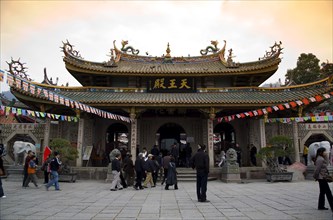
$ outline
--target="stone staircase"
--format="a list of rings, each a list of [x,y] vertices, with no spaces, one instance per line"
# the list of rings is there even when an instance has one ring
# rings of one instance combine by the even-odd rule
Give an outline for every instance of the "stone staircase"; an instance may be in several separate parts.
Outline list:
[[[191,182],[191,181],[195,182],[196,180],[196,170],[194,170],[191,168],[177,168],[178,175],[177,176],[177,180],[181,182]],[[208,177],[208,181],[212,180],[216,180],[218,178],[214,177]]]

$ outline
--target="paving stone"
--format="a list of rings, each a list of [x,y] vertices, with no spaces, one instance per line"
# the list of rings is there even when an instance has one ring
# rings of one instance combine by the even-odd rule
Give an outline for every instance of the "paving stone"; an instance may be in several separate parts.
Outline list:
[[[142,190],[136,190],[130,188],[114,192],[109,191],[110,184],[103,181],[79,181],[75,183],[60,183],[62,191],[58,192],[52,190],[48,191],[42,189],[22,189],[19,182],[11,182],[3,179],[3,187],[7,198],[0,200],[0,220],[19,219],[52,219],[81,220],[92,219],[96,220],[147,219],[173,220],[183,219],[194,220],[198,219],[213,220],[281,220],[285,219],[320,220],[332,219],[332,211],[318,211],[316,207],[319,193],[318,183],[307,180],[295,182],[271,183],[260,181],[251,181],[247,184],[225,183],[218,181],[212,181],[208,182],[207,198],[211,201],[207,203],[197,202],[195,182],[180,182],[178,191],[171,190],[167,191],[160,187]]]

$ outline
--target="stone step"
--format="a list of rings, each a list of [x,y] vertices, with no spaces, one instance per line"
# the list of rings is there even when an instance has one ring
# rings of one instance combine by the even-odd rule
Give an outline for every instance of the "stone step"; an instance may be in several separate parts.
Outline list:
[[[23,166],[7,166],[9,167],[5,168],[7,176],[7,179],[11,181],[18,182],[22,182],[23,178]]]
[[[178,172],[177,176],[177,180],[181,182],[196,182],[196,170],[195,170],[191,168],[177,168],[177,172]],[[208,177],[208,181],[214,180],[218,179],[215,177]]]
[[[192,178],[185,178],[177,176],[177,181],[182,182],[196,182],[196,177]],[[208,177],[208,181],[218,180],[217,179],[216,177]]]

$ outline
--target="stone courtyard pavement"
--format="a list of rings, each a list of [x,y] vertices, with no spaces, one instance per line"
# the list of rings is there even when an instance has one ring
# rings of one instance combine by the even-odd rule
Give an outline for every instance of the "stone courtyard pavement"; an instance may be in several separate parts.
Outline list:
[[[81,180],[74,183],[60,183],[61,191],[54,191],[54,187],[47,192],[43,186],[38,189],[32,185],[26,189],[22,189],[20,182],[10,182],[3,179],[3,186],[7,198],[0,199],[0,220],[15,219],[65,219],[73,220],[92,219],[96,220],[101,219],[109,220],[114,219],[187,219],[191,220],[202,219],[220,220],[227,219],[260,219],[265,220],[276,219],[297,219],[308,220],[332,219],[332,214],[330,210],[321,211],[317,210],[317,202],[319,190],[318,183],[310,180],[294,182],[283,182],[271,183],[260,181],[244,183],[223,183],[219,181],[209,181],[207,196],[211,203],[201,203],[197,202],[194,182],[179,182],[179,189],[166,191],[159,183],[157,187],[137,191],[132,188],[114,192],[110,191],[110,184],[102,181],[91,181]]]

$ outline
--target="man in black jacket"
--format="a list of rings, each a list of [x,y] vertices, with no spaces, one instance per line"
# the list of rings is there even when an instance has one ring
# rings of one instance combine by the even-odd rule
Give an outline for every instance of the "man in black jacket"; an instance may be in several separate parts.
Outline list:
[[[55,190],[60,191],[59,182],[59,177],[58,170],[59,170],[62,163],[60,161],[60,156],[59,152],[54,152],[54,158],[51,160],[50,165],[50,170],[52,177],[53,175],[53,179],[51,179],[45,186],[47,191],[50,186],[55,185]]]
[[[193,169],[196,169],[197,173],[197,178],[196,176],[197,181],[196,185],[197,189],[197,197],[199,202],[208,202],[210,201],[206,199],[207,183],[209,170],[209,157],[207,153],[205,152],[206,146],[204,145],[198,145],[199,148],[197,153],[192,157],[190,162]]]
[[[116,191],[115,187],[117,186],[118,191],[123,189],[123,186],[121,184],[120,173],[121,175],[121,163],[120,165],[121,154],[116,154],[115,156],[116,158],[112,160],[112,170],[113,180],[111,184],[111,191]]]
[[[143,189],[142,185],[142,181],[144,170],[144,162],[142,153],[139,153],[138,157],[136,158],[135,165],[136,179],[136,183],[134,187],[136,190]]]

